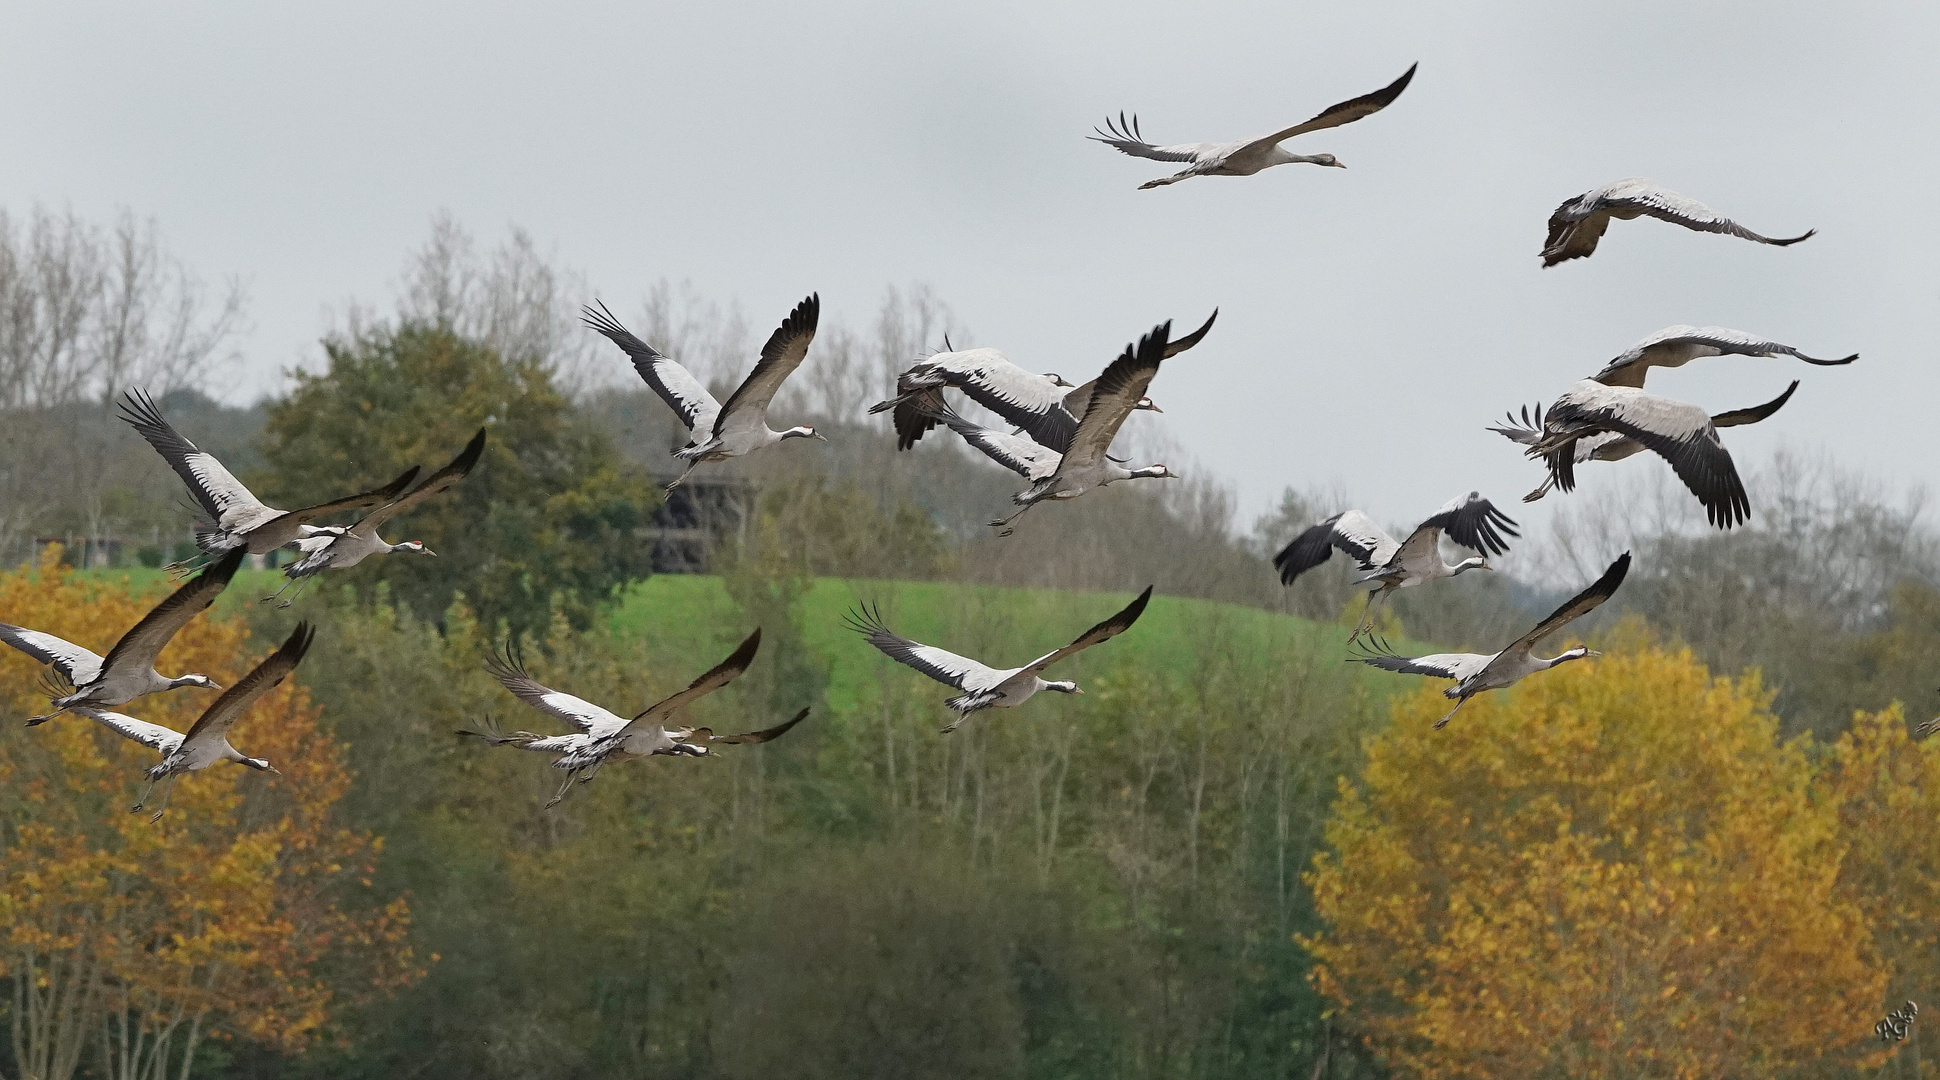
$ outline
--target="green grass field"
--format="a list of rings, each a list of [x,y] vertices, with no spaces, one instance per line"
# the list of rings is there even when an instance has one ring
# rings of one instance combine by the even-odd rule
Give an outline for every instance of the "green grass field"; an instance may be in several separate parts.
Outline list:
[[[829,705],[839,709],[854,705],[860,681],[876,677],[881,657],[844,624],[844,614],[859,603],[873,603],[897,633],[997,665],[1021,664],[1062,645],[1129,603],[1134,594],[982,587],[950,583],[820,578],[801,603],[806,642],[829,664]],[[1266,664],[1284,656],[1345,660],[1345,628],[1243,606],[1155,595],[1136,627],[1108,645],[1111,662],[1131,661],[1166,674],[1181,673],[1196,662],[1195,638]],[[718,577],[700,575],[662,575],[631,585],[610,616],[610,630],[617,636],[648,641],[689,638],[694,627],[721,627],[736,618],[735,607]],[[1356,666],[1371,690],[1381,695],[1413,686],[1416,681]]]

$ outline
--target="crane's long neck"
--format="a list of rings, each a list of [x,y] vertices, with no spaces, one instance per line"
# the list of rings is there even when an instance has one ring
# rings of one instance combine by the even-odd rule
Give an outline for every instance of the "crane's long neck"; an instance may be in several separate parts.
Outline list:
[[[1137,469],[1129,469],[1106,458],[1105,465],[1108,474],[1103,483],[1116,482],[1120,480],[1140,478],[1176,478],[1177,474],[1172,474],[1167,467],[1161,463]]]
[[[1270,152],[1269,166],[1292,163],[1301,163],[1328,166],[1333,165],[1336,160],[1331,154],[1310,155],[1298,154],[1286,150],[1277,144]]]
[[[1560,665],[1569,661],[1580,659],[1598,654],[1584,647],[1579,646],[1547,659],[1532,656],[1532,661],[1536,666],[1536,670],[1546,670]]]

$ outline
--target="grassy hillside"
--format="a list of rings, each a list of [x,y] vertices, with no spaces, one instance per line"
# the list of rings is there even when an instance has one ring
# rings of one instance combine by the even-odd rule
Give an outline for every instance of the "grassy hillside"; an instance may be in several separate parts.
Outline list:
[[[829,705],[840,712],[854,705],[862,681],[878,677],[883,659],[844,624],[844,614],[861,602],[875,605],[892,628],[906,636],[995,664],[1020,664],[1059,647],[1130,602],[1133,594],[981,587],[949,583],[824,578],[801,601],[805,642],[829,665]],[[1274,656],[1311,654],[1346,659],[1344,629],[1248,607],[1186,598],[1155,596],[1135,628],[1106,646],[1114,662],[1132,661],[1166,675],[1184,675],[1196,651],[1179,645],[1193,636],[1230,642],[1230,648],[1270,664]],[[734,605],[718,577],[698,575],[661,575],[632,585],[610,617],[613,634],[648,642],[688,639],[692,628],[733,625]],[[1382,694],[1414,682],[1369,669],[1368,687]]]

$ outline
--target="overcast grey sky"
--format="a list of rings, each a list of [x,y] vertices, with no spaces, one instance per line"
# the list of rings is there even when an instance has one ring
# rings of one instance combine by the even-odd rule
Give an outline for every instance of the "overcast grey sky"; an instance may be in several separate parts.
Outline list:
[[[243,276],[253,323],[232,397],[250,398],[314,350],[329,305],[386,300],[405,254],[446,208],[489,242],[516,222],[628,314],[656,278],[691,279],[700,293],[738,301],[760,335],[811,289],[835,316],[865,325],[889,283],[929,282],[971,330],[1028,368],[1087,377],[1154,322],[1223,313],[1207,343],[1167,365],[1152,389],[1168,435],[1239,489],[1248,521],[1287,485],[1345,484],[1377,518],[1411,521],[1469,487],[1513,503],[1540,475],[1486,425],[1511,406],[1548,398],[1638,338],[1671,323],[1721,324],[1775,337],[1819,355],[1864,354],[1841,370],[1738,357],[1653,376],[1652,389],[1721,410],[1769,400],[1794,376],[1805,385],[1772,422],[1728,433],[1741,462],[1762,461],[1776,446],[1824,447],[1894,485],[1928,479],[1940,450],[1935,195],[1940,7],[1930,4],[1495,4],[787,3],[504,5],[7,5],[0,72],[0,203],[19,210],[36,201],[104,220],[122,206],[158,222],[173,249],[205,277]],[[1418,59],[1420,74],[1394,107],[1357,125],[1295,139],[1294,150],[1338,154],[1347,170],[1298,166],[1136,192],[1167,169],[1083,139],[1108,111],[1136,110],[1155,142],[1228,139],[1272,130],[1387,83]],[[1645,175],[1772,235],[1820,229],[1808,243],[1777,250],[1646,221],[1614,224],[1594,258],[1540,270],[1546,216],[1563,198],[1624,175]]]

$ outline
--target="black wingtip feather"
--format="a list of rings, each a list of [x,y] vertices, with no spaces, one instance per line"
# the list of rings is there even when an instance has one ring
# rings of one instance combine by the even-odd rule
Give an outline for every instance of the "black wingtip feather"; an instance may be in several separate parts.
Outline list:
[[[1273,564],[1278,571],[1283,585],[1290,586],[1300,574],[1327,561],[1332,556],[1332,528],[1342,515],[1337,514],[1303,531],[1284,547],[1273,559]]]

